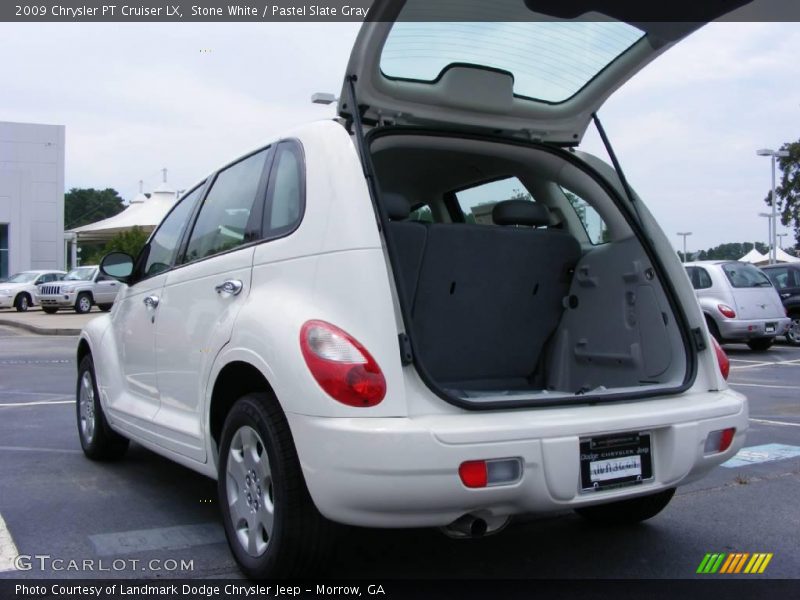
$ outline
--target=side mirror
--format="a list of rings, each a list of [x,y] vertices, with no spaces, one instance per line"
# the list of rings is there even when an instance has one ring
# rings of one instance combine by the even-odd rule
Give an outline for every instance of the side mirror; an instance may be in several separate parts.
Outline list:
[[[134,265],[134,258],[128,254],[121,252],[113,252],[104,256],[100,264],[100,272],[103,274],[127,284],[133,271]]]

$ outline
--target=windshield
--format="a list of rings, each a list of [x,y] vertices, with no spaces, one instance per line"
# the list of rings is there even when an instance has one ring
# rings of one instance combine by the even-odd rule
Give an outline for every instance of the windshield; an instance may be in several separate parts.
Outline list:
[[[461,63],[503,70],[514,76],[513,90],[515,95],[551,103],[563,102],[574,95],[643,36],[644,32],[628,24],[619,22],[533,21],[526,22],[396,22],[387,38],[380,60],[380,68],[385,77],[426,82],[435,82],[449,65]]]
[[[723,270],[731,284],[735,288],[773,287],[772,284],[767,276],[761,271],[750,264],[734,262],[722,265]]]
[[[92,279],[95,273],[96,267],[79,267],[69,272],[64,278],[64,280],[75,281],[87,281]]]
[[[7,283],[28,283],[33,281],[37,277],[38,273],[34,272],[21,272],[15,274],[8,278]]]

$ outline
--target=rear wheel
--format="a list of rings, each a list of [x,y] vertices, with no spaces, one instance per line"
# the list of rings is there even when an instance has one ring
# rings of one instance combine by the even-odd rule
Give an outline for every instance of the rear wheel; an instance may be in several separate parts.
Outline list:
[[[58,308],[50,307],[43,307],[42,309],[45,313],[50,314],[55,314],[57,311],[58,313]]]
[[[113,305],[111,304],[99,304],[98,306],[101,311],[106,312],[110,311]]]
[[[599,524],[616,525],[631,525],[652,518],[662,511],[669,504],[676,490],[672,488],[658,493],[647,496],[614,502],[607,504],[576,509],[577,513],[588,520]]]
[[[747,344],[751,350],[756,351],[766,351],[772,346],[774,342],[774,338],[756,338],[748,341]]]
[[[26,293],[20,293],[15,299],[14,305],[17,312],[26,312],[31,304],[31,300],[30,296]]]
[[[91,296],[88,292],[84,292],[79,294],[76,300],[75,307],[75,312],[80,314],[84,314],[90,312],[92,305],[92,301]]]
[[[800,346],[800,313],[793,313],[789,316],[792,320],[790,328],[786,334],[786,339],[789,344],[793,346]]]
[[[287,421],[276,400],[269,394],[254,393],[243,396],[234,405],[226,419],[222,434],[219,457],[218,494],[226,536],[232,552],[242,571],[250,578],[283,577],[302,574],[308,576],[308,571],[324,554],[332,524],[323,518],[315,507],[307,489]]]
[[[76,413],[79,436],[84,455],[93,460],[112,460],[121,458],[125,453],[129,445],[129,440],[115,432],[110,428],[105,418],[100,401],[96,383],[92,357],[86,355],[81,362],[79,368],[76,395]]]

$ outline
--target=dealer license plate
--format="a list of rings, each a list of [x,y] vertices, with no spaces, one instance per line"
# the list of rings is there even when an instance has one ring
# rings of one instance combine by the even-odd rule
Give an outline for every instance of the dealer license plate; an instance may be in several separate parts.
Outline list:
[[[777,324],[775,323],[767,323],[765,326],[765,333],[775,333]]]
[[[653,479],[652,466],[651,440],[650,433],[638,432],[580,439],[580,458],[581,486],[583,491],[599,490],[639,484]]]

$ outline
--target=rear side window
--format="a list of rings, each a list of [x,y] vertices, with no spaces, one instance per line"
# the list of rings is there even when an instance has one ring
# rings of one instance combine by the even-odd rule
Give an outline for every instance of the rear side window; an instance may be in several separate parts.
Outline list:
[[[772,284],[767,276],[761,271],[750,264],[735,262],[723,264],[722,268],[729,281],[734,288],[772,287]]]
[[[511,199],[521,199],[533,201],[532,196],[517,177],[510,177],[485,183],[456,192],[455,196],[466,223],[493,225],[492,210],[496,203]]]
[[[302,216],[305,204],[305,179],[303,155],[299,144],[289,141],[278,145],[270,176],[264,223],[265,237],[273,238],[282,236],[294,230]]]
[[[562,187],[562,191],[565,195],[576,215],[580,221],[590,241],[593,245],[597,245],[605,243],[609,241],[607,228],[605,223],[598,213],[591,205],[576,194]]]
[[[170,268],[176,256],[181,239],[193,209],[202,192],[203,186],[202,184],[187,195],[183,197],[162,222],[158,229],[151,239],[148,245],[149,250],[142,271],[143,276],[147,277],[155,275]]]
[[[766,272],[776,288],[783,290],[783,289],[800,287],[800,278],[797,271],[794,270],[787,267],[771,268]]]
[[[427,205],[423,205],[416,208],[410,212],[408,219],[410,221],[422,223],[433,223],[434,220],[431,208]]]
[[[712,287],[712,281],[706,269],[699,267],[686,267],[687,272],[692,283],[694,289],[707,289]]]
[[[253,228],[250,218],[259,195],[269,147],[240,161],[220,172],[215,179],[203,203],[188,242],[184,262],[196,260],[233,249],[254,239],[254,234],[259,232]]]

